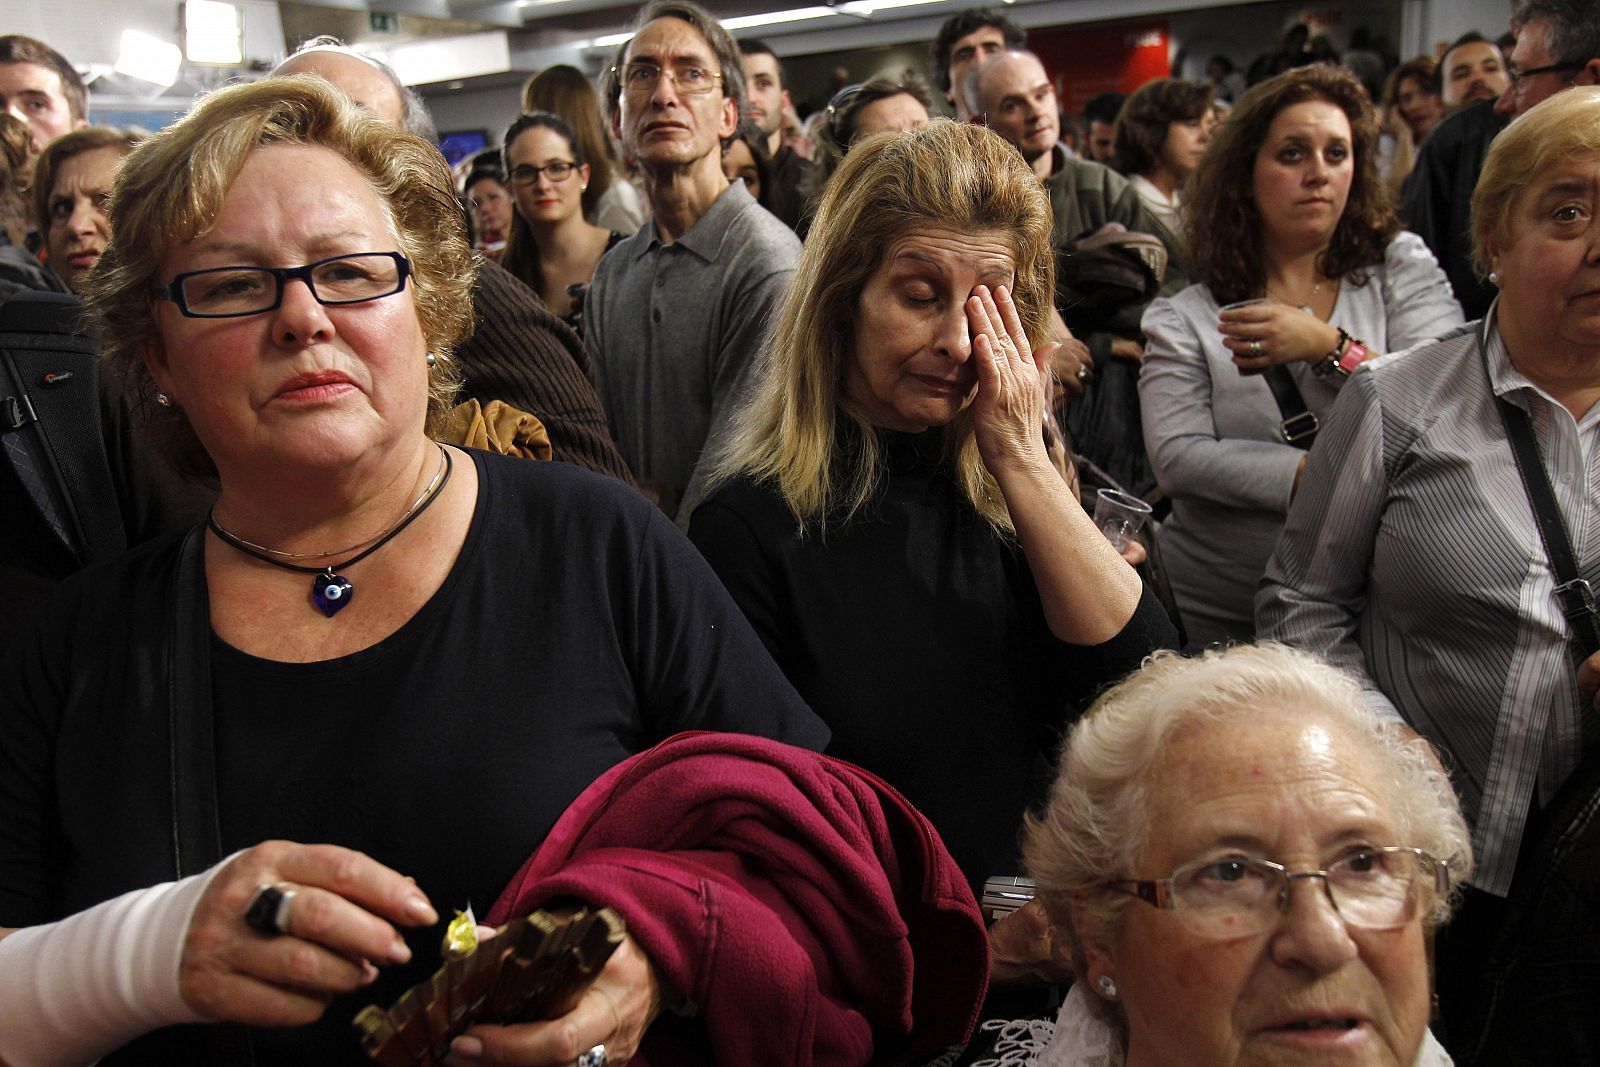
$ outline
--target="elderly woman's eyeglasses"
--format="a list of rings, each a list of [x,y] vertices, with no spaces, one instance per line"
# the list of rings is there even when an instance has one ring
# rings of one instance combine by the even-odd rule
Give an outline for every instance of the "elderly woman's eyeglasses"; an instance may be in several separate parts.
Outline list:
[[[273,310],[281,306],[285,284],[297,279],[305,282],[314,298],[322,305],[356,304],[401,293],[411,272],[411,263],[398,252],[346,254],[288,269],[250,266],[224,267],[181,273],[155,296],[174,302],[185,317],[216,318],[244,316]]]
[[[562,183],[574,173],[577,165],[570,161],[553,161],[540,168],[524,164],[513,168],[510,173],[510,180],[515,184],[521,186],[532,186],[543,173],[552,183]]]
[[[1175,911],[1191,930],[1203,936],[1225,938],[1249,936],[1272,929],[1287,904],[1291,882],[1302,879],[1320,879],[1337,914],[1350,926],[1378,930],[1393,929],[1405,925],[1440,894],[1449,892],[1449,864],[1420,849],[1394,846],[1364,849],[1342,858],[1323,870],[1292,872],[1280,864],[1261,859],[1234,858],[1201,860],[1177,868],[1167,880],[1124,880],[1107,883],[1107,888],[1132,895],[1160,909]]]
[[[636,62],[627,64],[621,71],[620,75],[623,86],[629,93],[642,94],[654,90],[664,73],[680,93],[690,94],[710,93],[722,77],[721,73],[692,65],[684,65],[667,68],[651,63]]]

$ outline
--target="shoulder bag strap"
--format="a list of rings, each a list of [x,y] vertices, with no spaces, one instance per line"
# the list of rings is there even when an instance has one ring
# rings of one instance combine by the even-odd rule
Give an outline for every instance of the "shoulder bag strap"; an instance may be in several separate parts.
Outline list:
[[[1274,363],[1262,375],[1273,394],[1282,418],[1278,431],[1280,439],[1285,443],[1303,450],[1309,450],[1314,442],[1320,426],[1317,416],[1309,411],[1299,390],[1286,366]]]
[[[204,525],[197,525],[186,535],[179,552],[169,619],[168,666],[169,698],[170,783],[175,876],[181,878],[201,872],[222,858],[217,800],[207,617],[203,576]]]
[[[1504,398],[1496,396],[1496,405],[1505,428],[1548,560],[1557,579],[1556,590],[1568,625],[1575,662],[1579,663],[1600,650],[1600,618],[1593,591],[1579,571],[1567,528],[1551,486],[1528,411]],[[1479,347],[1487,374],[1488,362],[1485,327],[1480,325],[1478,337]]]
[[[222,858],[216,776],[211,676],[209,662],[210,624],[204,584],[204,524],[191,528],[180,546],[169,609],[168,627],[169,743],[172,837],[177,879],[211,868]],[[253,1067],[257,1063],[254,1046],[245,1027],[235,1024],[201,1026],[193,1037],[205,1047],[204,1062]]]

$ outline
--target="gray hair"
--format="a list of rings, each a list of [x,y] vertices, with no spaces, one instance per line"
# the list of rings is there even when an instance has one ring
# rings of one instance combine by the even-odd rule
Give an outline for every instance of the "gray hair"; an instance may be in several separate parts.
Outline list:
[[[1065,933],[1073,966],[1081,979],[1086,973],[1084,945],[1111,943],[1130,897],[1107,889],[1105,883],[1132,876],[1147,851],[1152,784],[1148,776],[1177,736],[1198,724],[1239,720],[1240,728],[1280,707],[1308,706],[1347,726],[1354,737],[1371,738],[1363,762],[1388,789],[1400,842],[1449,860],[1453,886],[1463,883],[1472,870],[1471,840],[1454,791],[1426,745],[1373,713],[1357,680],[1310,655],[1278,644],[1236,646],[1189,659],[1165,651],[1152,656],[1141,670],[1103,694],[1068,735],[1046,810],[1026,820],[1024,861],[1054,926]],[[1431,927],[1447,920],[1454,903],[1454,893],[1437,900],[1425,923]]]
[[[436,126],[420,94],[403,84],[397,72],[388,64],[372,56],[364,54],[344,44],[339,38],[332,35],[318,35],[305,41],[273,69],[272,76],[278,76],[282,69],[294,60],[309,53],[330,52],[348,56],[372,66],[387,78],[400,98],[402,106],[401,130],[436,145],[438,138]]]
[[[630,26],[630,38],[618,45],[611,62],[602,73],[600,81],[600,94],[608,120],[614,120],[619,112],[621,88],[620,71],[634,36],[650,23],[662,18],[676,18],[689,24],[707,41],[721,70],[723,96],[733,100],[741,117],[748,113],[742,55],[732,37],[715,16],[691,0],[652,0],[638,11]]]
[[[1600,57],[1600,5],[1593,0],[1523,0],[1515,8],[1511,24],[1519,31],[1530,21],[1540,20],[1548,24],[1547,46],[1553,62],[1560,64],[1585,62]]]

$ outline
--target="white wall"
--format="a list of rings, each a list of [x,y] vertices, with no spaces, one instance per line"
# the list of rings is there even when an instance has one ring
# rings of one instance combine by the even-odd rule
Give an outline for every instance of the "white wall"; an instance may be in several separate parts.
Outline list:
[[[470,129],[484,129],[488,131],[491,143],[498,143],[501,136],[520,112],[520,88],[514,85],[495,89],[431,92],[424,98],[440,132]]]
[[[1433,53],[1437,44],[1448,43],[1469,30],[1477,30],[1492,40],[1507,31],[1512,4],[1509,0],[1408,0],[1406,54]]]
[[[110,67],[116,61],[123,29],[135,29],[174,43],[180,43],[180,6],[175,0],[35,0],[0,0],[0,25],[5,33],[19,33],[39,38],[67,57],[80,71],[91,66]],[[243,7],[245,57],[277,61],[285,54],[281,21],[276,0],[231,0]]]

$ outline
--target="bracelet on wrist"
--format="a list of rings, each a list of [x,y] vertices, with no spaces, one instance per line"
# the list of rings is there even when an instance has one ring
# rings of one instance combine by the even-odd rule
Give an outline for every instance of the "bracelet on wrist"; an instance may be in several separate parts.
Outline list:
[[[1342,328],[1337,328],[1339,339],[1334,349],[1321,361],[1314,365],[1314,373],[1321,378],[1335,377],[1339,380],[1346,378],[1369,357],[1370,351],[1363,342],[1353,337]]]

